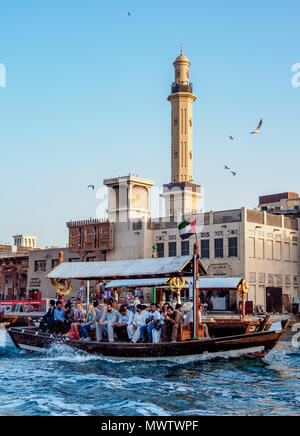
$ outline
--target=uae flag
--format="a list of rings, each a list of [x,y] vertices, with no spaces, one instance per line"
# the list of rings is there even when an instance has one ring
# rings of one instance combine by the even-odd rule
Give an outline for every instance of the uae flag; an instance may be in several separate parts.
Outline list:
[[[182,240],[184,240],[188,239],[194,234],[196,234],[196,226],[195,217],[193,216],[188,220],[186,220],[180,224],[178,228],[179,230],[179,234]]]

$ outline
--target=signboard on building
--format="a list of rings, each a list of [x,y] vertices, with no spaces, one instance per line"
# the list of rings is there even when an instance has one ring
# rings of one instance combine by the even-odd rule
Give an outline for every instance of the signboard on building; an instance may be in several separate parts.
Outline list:
[[[29,287],[32,288],[39,288],[41,285],[41,279],[37,278],[31,278],[29,283]]]

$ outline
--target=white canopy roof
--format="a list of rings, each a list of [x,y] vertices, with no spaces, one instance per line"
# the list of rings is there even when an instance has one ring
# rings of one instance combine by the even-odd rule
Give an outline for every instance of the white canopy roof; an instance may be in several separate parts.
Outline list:
[[[150,287],[162,287],[167,286],[167,282],[169,281],[169,278],[157,278],[153,279],[126,279],[114,280],[107,284],[107,288],[114,288],[125,287],[129,288]],[[220,289],[233,290],[237,288],[243,279],[242,278],[218,277],[200,277],[200,289],[205,290],[205,289],[209,290]],[[186,278],[187,282],[186,288],[194,280],[190,277]]]
[[[183,257],[157,258],[121,261],[101,262],[85,262],[63,263],[57,266],[47,277],[51,279],[80,279],[84,280],[101,279],[137,278],[153,278],[173,276],[179,273],[191,274],[192,268],[193,256],[184,256]],[[200,273],[207,274],[204,268],[200,263]]]

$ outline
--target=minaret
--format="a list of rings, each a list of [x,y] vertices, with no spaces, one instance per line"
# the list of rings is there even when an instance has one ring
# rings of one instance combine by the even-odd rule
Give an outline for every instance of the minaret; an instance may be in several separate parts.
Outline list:
[[[171,94],[168,98],[172,105],[171,122],[172,149],[171,164],[172,172],[171,183],[175,183],[188,182],[193,183],[193,104],[197,97],[193,93],[193,87],[189,80],[189,71],[191,63],[184,54],[181,45],[181,53],[173,63],[175,71],[175,79],[171,89]]]
[[[168,98],[171,103],[171,121],[172,125],[171,130],[171,183],[164,186],[163,198],[165,199],[165,215],[168,217],[175,217],[179,219],[185,215],[195,214],[199,212],[199,202],[202,197],[200,186],[193,183],[193,104],[197,98],[193,93],[193,87],[189,80],[189,71],[191,63],[184,54],[181,45],[181,52],[173,64],[175,71],[175,80],[171,88],[171,93]]]

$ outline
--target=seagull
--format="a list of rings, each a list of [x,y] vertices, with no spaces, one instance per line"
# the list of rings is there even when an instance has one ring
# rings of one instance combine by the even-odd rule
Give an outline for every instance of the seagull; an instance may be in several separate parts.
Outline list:
[[[228,138],[233,141],[235,139],[231,136]]]
[[[92,188],[94,190],[95,190],[95,186],[93,185],[89,185],[87,188],[87,189]]]
[[[232,171],[230,172],[234,175],[232,176],[237,176],[237,172]]]
[[[224,165],[225,170],[230,170],[230,167],[229,167],[225,165],[225,167]]]
[[[260,132],[261,127],[263,122],[263,120],[261,119],[258,126],[257,125],[256,131],[255,129],[252,133],[251,131],[250,134],[259,134]]]

